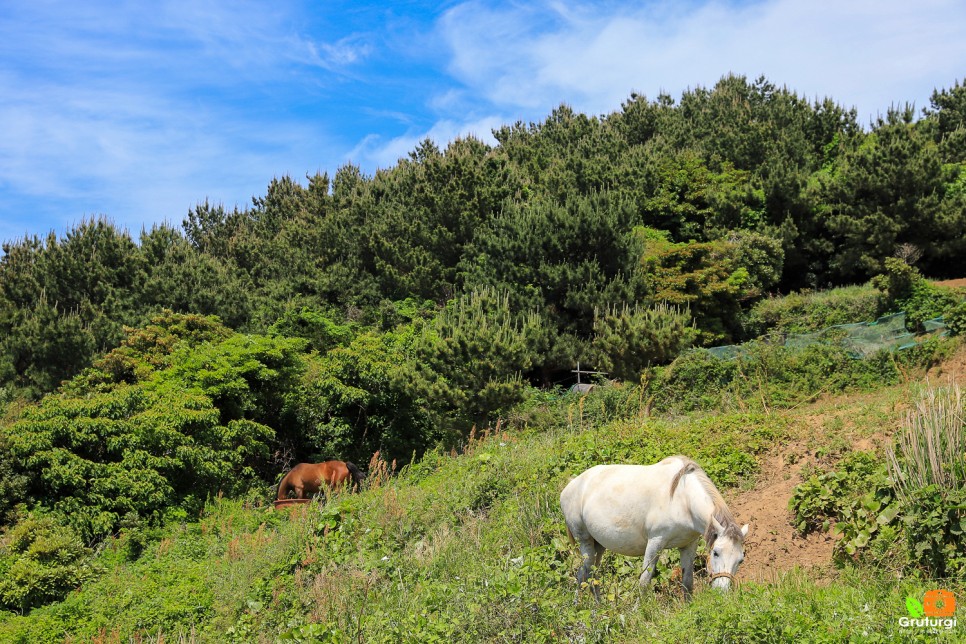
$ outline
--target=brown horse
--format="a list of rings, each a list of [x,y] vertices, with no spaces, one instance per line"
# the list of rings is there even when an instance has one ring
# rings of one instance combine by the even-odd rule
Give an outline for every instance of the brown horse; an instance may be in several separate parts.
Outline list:
[[[296,499],[306,499],[309,495],[317,493],[325,487],[331,489],[345,485],[351,475],[353,489],[358,489],[365,477],[354,463],[334,460],[318,463],[300,463],[295,466],[284,476],[279,485],[277,500],[281,501],[287,498],[290,492],[294,492]]]

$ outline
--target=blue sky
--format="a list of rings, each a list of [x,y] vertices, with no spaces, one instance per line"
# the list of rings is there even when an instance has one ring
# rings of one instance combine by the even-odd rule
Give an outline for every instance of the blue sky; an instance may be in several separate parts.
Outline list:
[[[677,99],[687,87],[710,86],[727,73],[765,77],[808,98],[831,97],[844,106],[857,108],[863,124],[895,102],[926,106],[931,92],[966,79],[966,3],[958,0],[655,0],[635,3],[515,1],[392,2],[193,0],[33,0],[0,2],[0,241],[66,229],[88,217],[104,215],[137,237],[142,227],[165,221],[179,226],[189,209],[204,200],[245,208],[277,176],[303,177],[354,162],[369,174],[393,164],[428,136],[443,146],[457,136],[471,134],[492,142],[491,130],[504,123],[541,121],[561,102],[590,115],[612,113],[633,91],[654,98],[662,90]]]

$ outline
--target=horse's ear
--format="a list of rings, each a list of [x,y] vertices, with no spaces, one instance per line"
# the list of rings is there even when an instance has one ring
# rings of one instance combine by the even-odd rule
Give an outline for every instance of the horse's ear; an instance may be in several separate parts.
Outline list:
[[[749,531],[749,524],[745,524],[741,529],[741,532],[744,538],[747,535]]]
[[[711,525],[713,526],[715,535],[716,536],[722,533],[724,530],[723,526],[719,522],[713,515],[711,518]]]

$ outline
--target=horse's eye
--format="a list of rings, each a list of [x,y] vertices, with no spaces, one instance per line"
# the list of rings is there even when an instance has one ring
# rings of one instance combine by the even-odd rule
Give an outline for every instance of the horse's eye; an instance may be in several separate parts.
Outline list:
[[[715,558],[719,557],[719,552],[715,551],[714,550],[713,555]]]

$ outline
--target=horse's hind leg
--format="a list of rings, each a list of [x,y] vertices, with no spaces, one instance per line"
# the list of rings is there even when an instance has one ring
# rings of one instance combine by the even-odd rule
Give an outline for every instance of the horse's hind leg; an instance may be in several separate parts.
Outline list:
[[[604,547],[595,541],[594,543],[595,547],[595,554],[593,568],[594,570],[599,572],[603,556],[605,551]],[[591,584],[595,598],[599,603],[600,599],[599,580],[597,577],[591,580]]]
[[[604,552],[604,548],[591,537],[589,535],[579,540],[579,548],[584,561],[577,572],[578,592],[585,582],[589,584],[594,594],[595,598],[599,601],[600,597],[597,580],[592,578],[592,573],[595,568],[599,567],[600,562]]]

